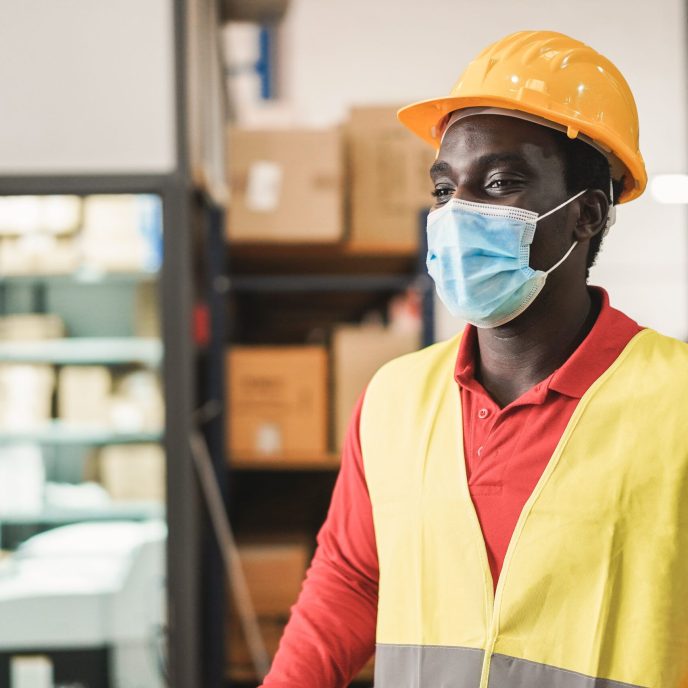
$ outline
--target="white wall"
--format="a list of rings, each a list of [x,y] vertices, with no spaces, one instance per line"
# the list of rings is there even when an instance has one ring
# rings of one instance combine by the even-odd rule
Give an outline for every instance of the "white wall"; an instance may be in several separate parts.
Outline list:
[[[168,173],[176,166],[172,0],[0,0],[0,174]]]
[[[687,171],[685,18],[682,0],[661,0],[651,3],[622,0],[578,0],[574,3],[559,3],[548,0],[493,0],[489,3],[478,3],[473,0],[430,0],[402,3],[390,0],[294,0],[283,31],[283,90],[305,123],[324,124],[341,120],[352,103],[406,103],[447,93],[469,60],[483,47],[510,32],[530,28],[558,30],[588,43],[610,58],[625,75],[635,93],[641,120],[641,148],[650,174]],[[614,304],[642,323],[681,338],[688,338],[688,232],[685,207],[659,205],[648,194],[619,210],[617,223],[607,239],[591,280],[608,288]]]

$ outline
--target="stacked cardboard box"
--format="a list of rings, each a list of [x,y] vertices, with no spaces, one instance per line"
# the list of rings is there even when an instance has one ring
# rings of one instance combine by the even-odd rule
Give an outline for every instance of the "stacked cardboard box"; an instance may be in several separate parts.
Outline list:
[[[334,390],[333,398],[335,447],[340,450],[343,445],[352,411],[357,400],[376,371],[385,363],[392,359],[417,349],[419,345],[419,334],[415,331],[396,330],[378,325],[341,325],[334,330],[332,342],[332,359]]]
[[[119,431],[128,432],[158,432],[164,427],[164,404],[163,395],[158,374],[154,370],[140,369],[115,377],[109,406],[111,425]]]
[[[82,210],[82,199],[74,196],[13,196],[0,198],[0,275],[19,275],[35,273],[67,273],[77,268],[80,261],[80,248],[74,234],[81,222]]]
[[[353,109],[346,127],[346,147],[348,158],[350,202],[350,227],[349,246],[360,250],[405,249],[411,252],[416,251],[420,230],[420,212],[431,205],[431,186],[429,173],[434,157],[434,150],[400,125],[396,117],[397,107],[358,107]]]
[[[125,432],[156,432],[162,429],[164,422],[164,404],[158,376],[154,371],[140,370],[113,377],[110,369],[104,366],[64,366],[59,369],[57,404],[58,415],[61,420],[72,425],[114,429]]]
[[[323,347],[235,347],[228,353],[227,380],[229,399],[227,424],[229,441],[228,452],[231,458],[242,462],[279,461],[285,464],[319,462],[341,448],[355,403],[378,368],[391,359],[416,350],[420,344],[418,331],[391,328],[378,325],[339,325],[333,332],[331,353],[332,389],[330,395],[328,383],[328,353]],[[334,430],[333,446],[328,441],[330,420]]]
[[[139,194],[135,195],[91,195],[84,200],[74,197],[16,197],[0,198],[0,274],[11,275],[40,274],[66,274],[82,269],[98,272],[135,271],[155,271],[160,267],[162,252],[161,204],[159,198],[151,195]]]
[[[0,239],[0,274],[11,276],[34,274],[66,274],[74,271],[79,267],[81,260],[81,252],[79,244],[75,237],[70,236],[62,237],[57,237],[50,235],[10,237]]]
[[[52,415],[52,401],[55,384],[55,374],[52,366],[40,364],[4,364],[0,365],[0,430],[13,431],[24,429],[34,429],[49,422]]]
[[[353,252],[413,254],[418,248],[420,212],[431,205],[429,172],[434,152],[403,129],[396,119],[396,107],[356,108],[344,128],[324,131],[231,129],[228,136],[228,177],[231,196],[225,237],[235,243],[312,244],[336,244]],[[416,349],[420,340],[416,330],[348,325],[335,328],[330,351],[320,347],[235,347],[228,352],[227,369],[228,414],[227,419],[228,455],[232,461],[253,462],[269,459],[286,465],[320,461],[334,449],[341,447],[353,406],[376,370],[388,360]],[[281,552],[281,563],[273,559],[278,553],[243,549],[242,556],[265,644],[271,655],[276,652],[291,603],[295,602],[307,560]],[[250,670],[250,656],[235,614],[228,621],[228,656],[232,668]],[[372,659],[360,675],[372,679]],[[333,383],[332,404],[328,404],[329,383]]]
[[[311,549],[303,538],[292,541],[244,544],[239,547],[240,559],[265,646],[271,656],[275,654],[292,606],[297,599],[305,573]],[[236,614],[231,612],[228,616],[226,637],[228,645],[227,654],[231,671],[251,670],[251,656],[240,624]]]
[[[81,426],[93,426],[101,428],[110,427],[110,399],[112,384],[112,379],[109,369],[104,366],[64,366],[59,370],[58,379],[57,409],[59,418],[66,423]]]
[[[81,238],[83,266],[91,270],[107,272],[154,271],[160,267],[162,251],[162,233],[160,210],[160,201],[157,197],[148,195],[94,195],[86,198],[84,202],[84,216]]]
[[[355,107],[344,127],[319,130],[295,129],[230,129],[228,136],[228,173],[231,195],[227,228],[227,239],[239,242],[306,243],[334,243],[346,240],[349,247],[356,250],[378,252],[388,250],[413,252],[418,244],[420,212],[431,205],[429,169],[434,155],[432,149],[407,131],[396,119],[396,107]]]
[[[0,317],[0,341],[31,341],[60,338],[64,337],[66,332],[64,321],[58,316],[50,314],[17,314]]]
[[[325,348],[317,346],[295,346],[291,347],[235,347],[229,351],[226,369],[228,377],[229,415],[228,419],[229,455],[234,459],[257,461],[266,459],[281,460],[287,463],[292,459],[300,462],[321,461],[328,450],[328,362]]]
[[[340,131],[336,129],[316,130],[245,130],[232,128],[228,138],[228,151],[231,198],[228,215],[227,236],[234,241],[294,243],[323,243],[340,241],[343,235],[343,157]]]
[[[135,445],[111,445],[100,450],[98,460],[99,479],[114,501],[154,501],[163,502],[165,498],[165,456],[163,448],[156,444],[137,444]]]
[[[0,235],[16,235],[41,234],[62,235],[74,233],[81,222],[82,206],[82,199],[77,196],[62,195],[54,196],[5,196],[0,198]]]

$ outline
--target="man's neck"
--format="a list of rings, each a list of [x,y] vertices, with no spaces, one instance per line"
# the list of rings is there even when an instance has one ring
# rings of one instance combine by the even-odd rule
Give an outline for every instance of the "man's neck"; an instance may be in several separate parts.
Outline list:
[[[476,369],[480,381],[493,398],[501,407],[505,407],[548,376],[564,363],[588,334],[598,315],[600,306],[584,284],[580,289],[554,295],[548,289],[517,319],[501,327],[492,329],[478,329],[478,359]]]

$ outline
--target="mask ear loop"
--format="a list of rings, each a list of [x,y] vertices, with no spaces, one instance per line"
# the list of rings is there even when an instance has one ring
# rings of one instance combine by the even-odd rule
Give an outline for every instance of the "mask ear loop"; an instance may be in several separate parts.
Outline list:
[[[568,250],[565,254],[555,265],[545,272],[545,275],[548,275],[558,268],[562,264],[566,261],[566,260],[571,254],[578,244],[580,242],[575,241]]]
[[[585,193],[588,189],[586,188],[549,211],[541,215],[538,215],[537,219],[538,223],[542,218],[543,219],[557,211],[570,203]]]
[[[553,209],[542,215],[538,215],[537,221],[548,216],[575,200],[589,189],[586,188]],[[544,273],[548,275],[558,268],[562,264],[566,261],[578,244],[578,241],[574,241],[572,245],[560,260],[553,266]]]

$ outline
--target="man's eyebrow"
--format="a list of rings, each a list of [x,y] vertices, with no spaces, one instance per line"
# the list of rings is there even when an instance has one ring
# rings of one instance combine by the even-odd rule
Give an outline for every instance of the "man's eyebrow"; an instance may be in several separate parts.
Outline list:
[[[475,161],[474,163],[483,167],[500,163],[515,164],[523,168],[530,170],[532,169],[525,157],[517,153],[493,153],[482,156]],[[444,160],[436,160],[430,169],[430,176],[434,178],[443,174],[451,175],[452,171],[452,166]]]
[[[433,178],[442,174],[451,174],[453,168],[447,162],[440,160],[436,160],[433,164],[430,169],[429,174]]]

